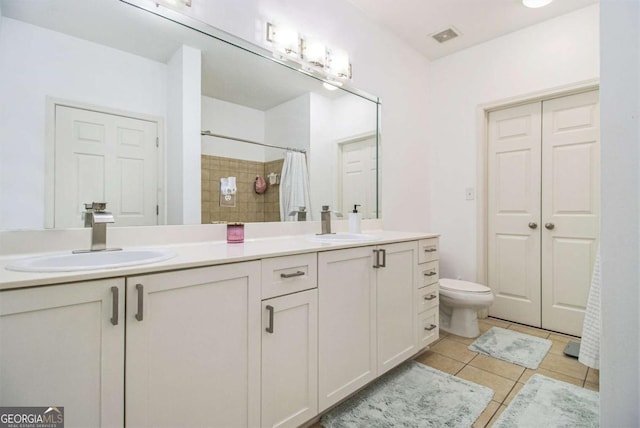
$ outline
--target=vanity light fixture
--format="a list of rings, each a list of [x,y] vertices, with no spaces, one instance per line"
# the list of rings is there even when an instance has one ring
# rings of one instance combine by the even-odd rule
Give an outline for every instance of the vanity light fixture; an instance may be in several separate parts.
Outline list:
[[[340,50],[333,50],[328,53],[328,66],[327,70],[329,74],[335,77],[343,79],[352,79],[352,68],[350,63],[348,54],[344,51]]]
[[[301,57],[303,61],[316,67],[323,68],[325,67],[327,58],[327,50],[324,44],[312,38],[301,38]]]
[[[299,58],[300,54],[300,39],[297,31],[289,27],[267,23],[267,28],[266,39],[273,47],[275,51],[286,54],[288,57]]]
[[[543,7],[551,3],[554,0],[522,0],[523,5],[529,8],[538,8]]]
[[[300,71],[321,78],[330,77],[337,82],[335,79],[348,80],[352,79],[352,67],[350,63],[348,54],[342,50],[328,48],[322,43],[312,37],[301,38],[297,32],[293,29],[267,22],[266,27],[266,42],[271,48],[273,55],[279,59],[296,61],[300,66]]]

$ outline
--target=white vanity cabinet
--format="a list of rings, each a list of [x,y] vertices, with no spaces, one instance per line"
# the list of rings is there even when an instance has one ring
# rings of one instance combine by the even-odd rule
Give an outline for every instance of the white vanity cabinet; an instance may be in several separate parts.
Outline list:
[[[126,427],[192,427],[196,426],[253,427],[260,425],[260,262],[256,261],[132,277],[127,277],[126,392]]]
[[[386,245],[378,247],[378,259],[383,258],[385,263],[376,270],[377,275],[376,288],[377,312],[376,316],[378,341],[377,370],[378,377],[407,359],[418,351],[415,340],[416,319],[415,304],[415,290],[418,283],[417,273],[418,253],[418,244],[414,241]]]
[[[418,241],[323,252],[318,254],[319,292],[319,410],[323,411],[417,352],[416,332],[415,292],[417,281]]]
[[[63,406],[66,427],[122,427],[124,411],[124,279],[108,279],[0,292],[0,406]]]
[[[298,427],[318,414],[317,390],[318,376],[318,352],[317,253],[304,254],[262,259],[262,301],[261,398],[261,427]]]
[[[438,238],[423,239],[419,241],[418,260],[419,260],[418,275],[419,279],[416,294],[417,322],[416,339],[418,348],[423,348],[438,339],[439,335],[439,266],[438,262],[439,256],[439,247]]]

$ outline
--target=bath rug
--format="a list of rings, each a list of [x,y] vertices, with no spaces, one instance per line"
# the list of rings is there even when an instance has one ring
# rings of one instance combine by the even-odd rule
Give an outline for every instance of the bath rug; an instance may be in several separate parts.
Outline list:
[[[551,341],[515,331],[497,327],[493,327],[468,346],[470,350],[531,369],[537,369],[552,345]]]
[[[599,426],[599,392],[592,391],[567,383],[546,377],[539,374],[534,374],[499,417],[493,426],[495,428],[509,428],[518,427],[525,428],[560,427],[573,428],[577,427],[586,428]]]
[[[470,427],[492,399],[495,392],[488,388],[450,375],[414,361],[409,361],[394,369],[322,417],[321,423],[324,428],[367,427],[385,428],[396,427]]]

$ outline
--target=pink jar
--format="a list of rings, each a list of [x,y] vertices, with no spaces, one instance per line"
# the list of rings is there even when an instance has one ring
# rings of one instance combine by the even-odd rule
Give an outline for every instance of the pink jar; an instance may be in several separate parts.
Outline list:
[[[244,243],[244,223],[227,223],[227,243]]]

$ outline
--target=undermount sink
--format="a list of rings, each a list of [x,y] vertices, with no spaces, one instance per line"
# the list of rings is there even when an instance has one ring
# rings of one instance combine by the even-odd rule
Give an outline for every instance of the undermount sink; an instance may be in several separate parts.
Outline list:
[[[125,267],[152,263],[166,260],[175,256],[175,252],[163,249],[140,249],[138,250],[100,251],[95,252],[54,254],[46,256],[27,258],[15,261],[6,266],[6,270],[30,272],[63,272]]]
[[[309,237],[309,240],[318,242],[337,243],[354,243],[375,241],[381,239],[381,238],[375,235],[366,234],[360,233],[336,233],[332,234],[328,234],[314,235]]]

